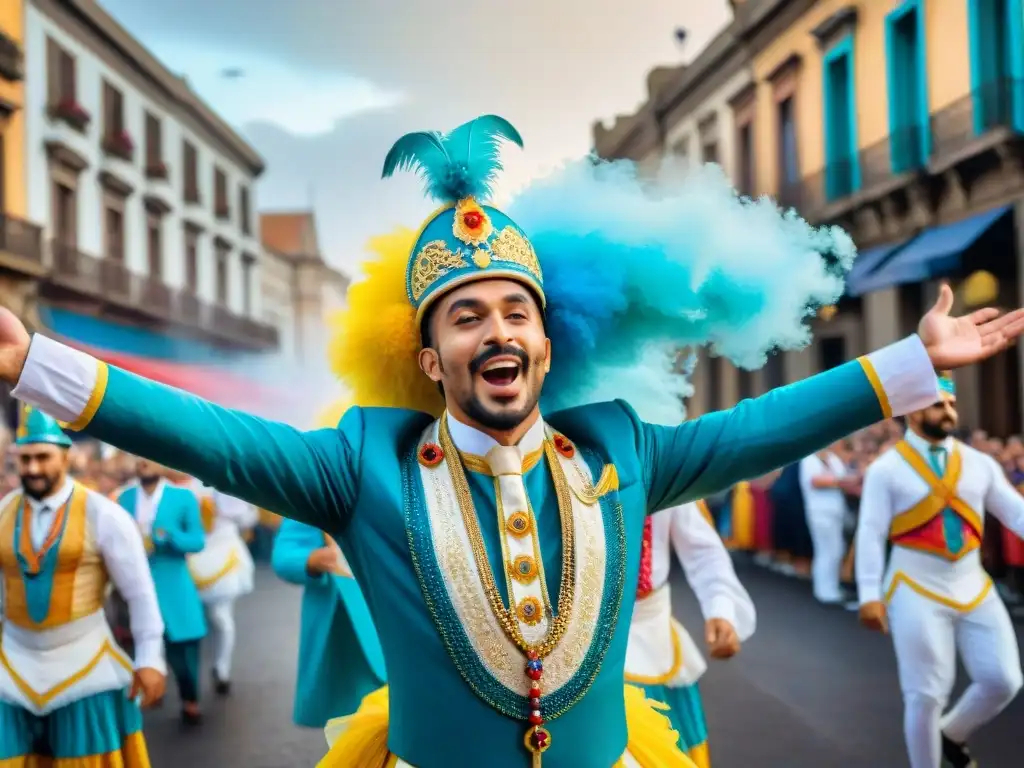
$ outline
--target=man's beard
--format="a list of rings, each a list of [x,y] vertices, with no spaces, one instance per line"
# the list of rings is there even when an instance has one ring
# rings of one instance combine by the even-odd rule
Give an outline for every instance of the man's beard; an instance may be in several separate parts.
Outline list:
[[[24,493],[33,499],[40,500],[52,495],[56,487],[58,478],[39,475],[33,475],[29,476],[22,476],[21,481]]]
[[[944,440],[950,436],[955,428],[950,420],[946,419],[933,422],[925,420],[922,421],[920,427],[925,436],[933,440]]]
[[[156,474],[139,474],[138,477],[139,482],[144,485],[152,485],[157,483],[160,479],[160,475]]]
[[[519,375],[523,380],[523,385],[526,386],[531,368],[531,362],[525,351],[513,345],[503,345],[489,348],[475,358],[469,365],[471,387],[469,395],[459,401],[459,405],[468,417],[481,426],[497,431],[509,431],[520,425],[534,410],[539,398],[539,391],[535,390],[531,392],[523,406],[514,410],[492,411],[473,393],[472,384],[476,375],[488,362],[496,357],[505,355],[518,357],[521,365]]]

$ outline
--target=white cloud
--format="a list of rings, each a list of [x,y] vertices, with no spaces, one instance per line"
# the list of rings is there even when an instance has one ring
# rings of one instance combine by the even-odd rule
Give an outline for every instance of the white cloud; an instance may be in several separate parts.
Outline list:
[[[362,113],[396,106],[404,100],[402,94],[383,91],[366,80],[339,73],[303,71],[266,56],[223,48],[215,49],[159,39],[146,41],[167,66],[187,78],[191,87],[235,127],[256,122],[273,123],[297,137],[313,137],[331,132],[340,120]]]

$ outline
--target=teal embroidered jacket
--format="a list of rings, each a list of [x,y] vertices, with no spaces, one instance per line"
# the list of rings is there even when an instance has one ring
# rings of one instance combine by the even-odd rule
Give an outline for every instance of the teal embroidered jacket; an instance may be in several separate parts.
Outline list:
[[[205,539],[197,497],[189,490],[165,483],[151,528],[153,548],[149,561],[167,639],[173,643],[203,639],[207,631],[205,616],[199,594],[188,567],[186,555],[203,550]],[[121,491],[117,500],[134,518],[139,489],[136,485]]]
[[[351,408],[336,428],[308,432],[233,411],[112,367],[99,378],[84,431],[103,441],[188,473],[224,492],[328,532],[341,544],[369,605],[382,644],[390,688],[389,748],[415,768],[446,768],[452,764],[520,768],[528,764],[523,744],[524,721],[498,712],[509,705],[522,717],[527,702],[513,699],[486,672],[465,628],[455,624],[431,550],[415,451],[430,416],[400,409]],[[609,561],[598,625],[581,672],[559,692],[561,713],[550,725],[552,745],[543,758],[546,768],[610,767],[624,752],[627,741],[623,689],[625,652],[637,578],[643,522],[647,513],[710,495],[794,461],[888,415],[865,366],[855,361],[723,411],[672,427],[643,423],[625,401],[597,404],[548,415],[546,421],[582,448],[592,469],[614,463],[620,484],[600,501],[606,522]],[[540,461],[524,478],[537,521],[549,593],[557,595],[562,556],[556,500],[548,466]],[[492,483],[471,474],[470,480],[493,573],[503,573]]]
[[[271,560],[273,569],[280,578],[303,587],[297,681],[293,717],[295,723],[302,726],[323,728],[329,719],[350,715],[357,710],[362,698],[384,684],[385,677],[383,657],[378,637],[360,588],[354,579],[325,573],[310,574],[306,567],[310,554],[325,545],[323,531],[308,525],[287,519],[282,522],[275,539]]]

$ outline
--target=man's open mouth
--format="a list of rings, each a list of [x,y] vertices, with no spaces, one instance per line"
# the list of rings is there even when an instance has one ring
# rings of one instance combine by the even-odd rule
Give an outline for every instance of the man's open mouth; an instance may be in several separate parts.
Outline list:
[[[521,366],[517,361],[505,360],[494,360],[484,367],[481,371],[481,375],[486,382],[495,386],[507,386],[515,382],[519,375],[521,370]]]

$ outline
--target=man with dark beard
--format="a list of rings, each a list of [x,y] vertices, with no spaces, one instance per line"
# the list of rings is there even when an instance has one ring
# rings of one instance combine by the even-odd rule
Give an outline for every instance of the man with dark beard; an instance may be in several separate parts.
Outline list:
[[[940,377],[941,400],[908,416],[905,439],[881,455],[868,469],[864,480],[856,545],[856,571],[862,623],[873,630],[892,633],[904,702],[904,730],[911,768],[938,768],[943,757],[954,768],[976,766],[965,743],[973,732],[996,716],[1013,698],[1022,686],[1021,661],[1011,620],[980,560],[984,515],[988,511],[1019,536],[1024,536],[1024,500],[1008,482],[995,460],[952,437],[958,423],[954,385],[948,376]],[[943,716],[955,680],[958,650],[972,683],[954,707]],[[887,538],[893,546],[886,571],[885,552]]]
[[[162,644],[163,627],[141,537],[126,512],[105,497],[71,480],[67,475],[70,440],[53,418],[25,407],[17,436],[17,461],[23,488],[0,500],[0,570],[2,574],[4,627],[0,644],[0,765],[122,765],[126,768],[150,768],[139,705],[148,706],[163,697],[165,668]],[[135,666],[115,642],[102,607],[109,580],[127,601],[135,643]]]

